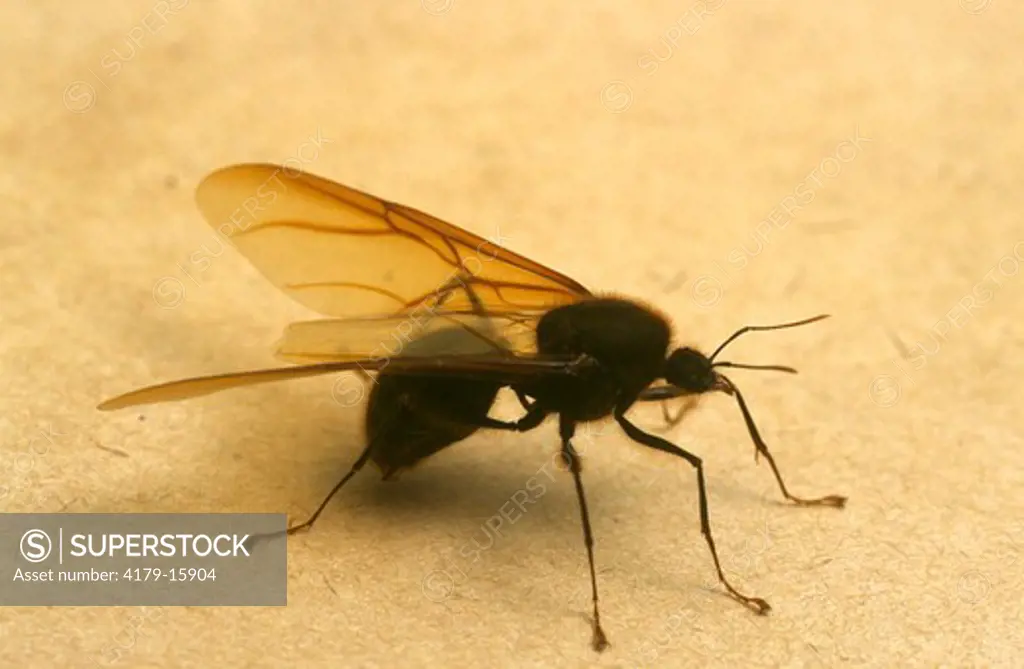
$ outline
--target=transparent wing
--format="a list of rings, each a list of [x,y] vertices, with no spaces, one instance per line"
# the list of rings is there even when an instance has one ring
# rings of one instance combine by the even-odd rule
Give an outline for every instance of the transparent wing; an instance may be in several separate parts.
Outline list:
[[[570,278],[460,228],[419,211],[294,169],[268,164],[244,164],[223,168],[207,176],[196,189],[197,205],[211,226],[230,241],[275,285],[302,304],[322,314],[338,318],[411,312],[423,306],[453,312],[486,311],[542,312],[559,305],[577,301],[590,292]]]
[[[532,355],[536,353],[535,338],[536,315],[508,314],[458,314],[412,313],[399,316],[315,320],[292,323],[285,330],[276,347],[276,356],[283,360],[300,363],[355,360],[370,357],[506,354]]]
[[[534,356],[533,329],[538,317],[551,308],[588,298],[590,292],[572,279],[435,217],[306,173],[268,163],[230,166],[210,174],[197,188],[197,204],[210,225],[231,242],[273,283],[300,303],[333,319],[295,323],[287,328],[278,346],[278,356],[302,365],[185,379],[136,390],[103,402],[98,409],[111,410],[143,404],[181,400],[242,386],[355,370],[415,374],[485,377],[506,385],[546,375],[571,373],[573,359]]]
[[[523,357],[500,353],[474,355],[370,357],[362,359],[258,370],[199,377],[164,383],[129,392],[105,401],[98,406],[99,410],[108,411],[139,405],[184,400],[238,387],[355,370],[380,371],[387,369],[388,373],[437,376],[441,375],[471,378],[487,378],[503,385],[507,385],[551,375],[558,376],[572,373],[574,361],[565,356]]]

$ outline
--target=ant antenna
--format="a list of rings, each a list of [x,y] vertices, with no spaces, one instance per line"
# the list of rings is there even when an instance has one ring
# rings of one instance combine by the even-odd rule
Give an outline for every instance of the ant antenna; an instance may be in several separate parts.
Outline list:
[[[797,370],[793,367],[777,365],[758,365],[739,363],[727,362],[724,361],[712,363],[711,367],[725,367],[741,369],[753,370],[776,371],[796,374]]]
[[[789,328],[808,324],[822,320],[829,317],[828,313],[799,321],[773,325],[761,325],[745,326],[741,328],[728,337],[712,354],[709,359],[713,363],[717,355],[729,344],[745,333],[757,331],[768,331]],[[716,364],[718,366],[741,367],[740,365],[725,362]],[[769,368],[781,371],[790,371],[787,369],[780,369],[776,367]],[[745,368],[756,368],[743,366]]]

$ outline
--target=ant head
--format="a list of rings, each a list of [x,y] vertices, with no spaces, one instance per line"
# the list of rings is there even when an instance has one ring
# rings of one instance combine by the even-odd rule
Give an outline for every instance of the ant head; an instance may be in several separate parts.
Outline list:
[[[664,377],[667,382],[690,393],[699,394],[715,389],[720,385],[720,375],[714,371],[712,360],[704,354],[692,348],[678,348],[671,353],[665,363],[665,370]]]
[[[772,365],[753,365],[721,361],[716,361],[716,357],[730,343],[746,332],[773,330],[793,327],[814,322],[827,317],[823,315],[796,322],[767,326],[745,326],[731,335],[709,356],[689,347],[680,348],[673,351],[665,362],[664,377],[669,384],[692,394],[699,394],[711,391],[721,391],[731,395],[737,393],[735,386],[723,375],[715,371],[715,367],[728,367],[745,369],[778,371],[796,373],[791,367]]]

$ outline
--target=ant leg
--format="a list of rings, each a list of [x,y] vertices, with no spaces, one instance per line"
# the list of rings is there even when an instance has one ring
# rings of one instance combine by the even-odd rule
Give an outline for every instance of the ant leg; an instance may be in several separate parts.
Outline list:
[[[706,487],[702,461],[699,457],[661,438],[644,432],[632,424],[625,416],[626,407],[620,407],[615,410],[615,418],[629,438],[644,446],[683,458],[696,470],[698,483],[701,530],[709,547],[720,582],[732,597],[760,615],[765,615],[772,609],[767,602],[760,598],[744,595],[731,585],[722,570],[710,526]]]
[[[819,498],[808,499],[795,496],[789,492],[784,482],[778,467],[766,444],[758,431],[745,401],[739,391],[732,384],[730,393],[735,395],[751,437],[755,445],[755,463],[759,454],[765,458],[772,469],[783,496],[788,500],[798,505],[805,506],[828,506],[838,508],[843,508],[847,500],[846,496],[836,495],[829,495]]]
[[[297,525],[290,526],[282,532],[276,532],[250,536],[250,541],[270,538],[284,534],[291,535],[297,532],[310,529],[330,501],[351,478],[365,465],[369,458],[372,444],[366,446],[364,450],[345,476],[340,480],[328,494],[313,514],[305,521]]]
[[[478,417],[468,417],[464,424],[484,428],[508,431],[523,432],[531,430],[539,426],[550,412],[538,402],[532,402],[527,409],[527,413],[517,421],[505,421],[492,418],[488,416]]]
[[[581,514],[581,518],[585,545],[588,559],[592,589],[593,613],[592,624],[593,628],[592,645],[595,651],[601,652],[608,647],[609,643],[600,623],[596,577],[593,553],[593,547],[594,541],[581,476],[582,469],[580,457],[571,444],[571,440],[575,432],[575,423],[560,417],[560,435],[562,440],[561,455],[573,477]]]
[[[667,431],[679,424],[687,414],[699,404],[699,396],[690,394],[673,386],[657,386],[645,389],[640,394],[636,400],[646,402],[661,401],[662,414],[666,424],[662,431]],[[674,416],[669,411],[668,400],[677,398],[688,395]]]

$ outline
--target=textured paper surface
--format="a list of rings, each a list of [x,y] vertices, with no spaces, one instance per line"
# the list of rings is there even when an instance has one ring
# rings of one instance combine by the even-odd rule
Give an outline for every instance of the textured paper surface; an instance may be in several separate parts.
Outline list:
[[[249,389],[183,403],[102,415],[93,409],[102,398],[153,382],[273,364],[269,349],[288,320],[307,316],[231,250],[223,250],[193,205],[192,191],[203,174],[233,162],[295,160],[316,173],[428,211],[562,270],[593,288],[642,297],[676,321],[679,340],[709,349],[742,324],[784,321],[829,311],[834,318],[802,330],[750,336],[729,353],[737,360],[798,365],[801,376],[734,372],[794,493],[850,495],[847,510],[799,509],[782,505],[767,465],[758,465],[738,411],[727,397],[710,398],[668,436],[705,458],[713,526],[725,567],[737,586],[772,602],[773,615],[759,619],[721,594],[698,526],[695,477],[685,464],[634,448],[613,426],[597,425],[581,434],[609,652],[598,658],[589,649],[587,574],[572,481],[550,463],[558,441],[552,423],[528,435],[479,434],[389,485],[367,471],[331,505],[313,532],[291,541],[288,608],[32,608],[0,610],[0,664],[7,666],[331,666],[1015,666],[1021,654],[1024,524],[1020,382],[1022,367],[1021,94],[1024,15],[1013,3],[978,0],[828,5],[818,2],[462,3],[167,2],[5,3],[0,131],[5,167],[0,171],[3,394],[0,407],[6,511],[175,512],[286,512],[296,521],[310,513],[357,455],[362,414],[334,402],[330,377]],[[651,406],[634,414],[641,426],[658,427],[660,412]]]

